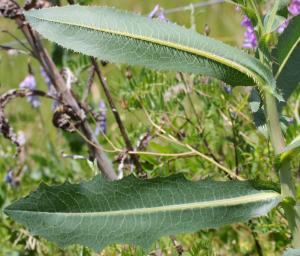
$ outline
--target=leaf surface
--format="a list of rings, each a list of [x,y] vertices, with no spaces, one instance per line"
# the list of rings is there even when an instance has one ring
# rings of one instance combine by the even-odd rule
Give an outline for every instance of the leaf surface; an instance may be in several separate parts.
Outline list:
[[[280,113],[290,96],[297,88],[300,82],[300,15],[291,20],[290,24],[284,32],[279,38],[278,45],[272,53],[274,60],[273,71],[274,75],[277,80],[277,89],[281,94],[284,100],[278,103],[278,108]],[[264,114],[264,110],[258,107],[261,105],[261,100],[256,89],[253,89],[250,99],[250,105],[253,115],[255,123],[259,130],[265,134],[267,133],[266,120]],[[285,127],[287,123],[282,115],[281,117],[281,123],[282,127]]]
[[[283,255],[284,256],[300,256],[300,249],[293,249],[289,248],[291,249],[286,250]]]
[[[281,161],[282,161],[294,155],[294,153],[298,152],[300,148],[300,136],[299,134],[296,138],[287,145],[281,155]]]
[[[275,60],[275,64],[273,70],[275,76],[277,80],[277,87],[282,93],[283,98],[287,101],[289,97],[292,93],[297,87],[300,81],[300,25],[300,15],[292,19],[289,25],[282,35],[280,36],[278,44],[276,48],[273,53]]]
[[[97,175],[93,180],[79,184],[65,184],[58,186],[49,187],[43,184],[39,187],[37,191],[7,207],[5,213],[26,226],[33,234],[40,235],[63,246],[74,244],[80,244],[94,249],[98,251],[112,243],[140,245],[147,250],[155,240],[164,235],[197,231],[203,228],[215,228],[226,224],[243,221],[266,214],[281,201],[281,195],[272,190],[255,188],[248,182],[235,181],[221,182],[206,180],[195,182],[188,181],[181,174],[165,178],[158,178],[150,180],[139,180],[132,176],[119,181],[109,182]]]
[[[285,148],[284,152],[286,152],[291,151],[300,147],[300,135],[299,135]]]
[[[238,49],[208,37],[203,36],[194,31],[179,26],[173,23],[150,19],[139,15],[105,7],[88,7],[73,5],[75,6],[55,7],[30,11],[25,13],[26,18],[35,29],[45,37],[65,47],[85,54],[116,63],[124,63],[132,65],[140,65],[159,70],[169,70],[186,72],[211,76],[222,80],[231,85],[270,85],[273,91],[275,87],[275,81],[270,70],[255,58]]]

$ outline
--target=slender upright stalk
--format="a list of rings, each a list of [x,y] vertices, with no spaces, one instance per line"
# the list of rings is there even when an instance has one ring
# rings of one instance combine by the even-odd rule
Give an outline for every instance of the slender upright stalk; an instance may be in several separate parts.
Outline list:
[[[91,58],[92,63],[95,69],[95,71],[100,81],[100,82],[105,94],[115,118],[122,136],[126,145],[126,147],[129,152],[133,152],[134,150],[122,121],[116,106],[111,95],[106,81],[102,74],[100,69],[95,59]],[[140,164],[138,156],[135,154],[130,154],[131,158],[133,162],[137,169],[138,173],[142,174],[143,170],[141,164]]]
[[[300,206],[297,206],[295,189],[295,185],[293,181],[292,173],[290,164],[289,160],[284,160],[281,164],[279,170],[280,179],[281,185],[281,193],[284,198],[290,198],[296,201],[296,206],[288,205],[284,205],[286,217],[293,235],[292,245],[296,248],[300,248]],[[285,143],[283,135],[280,127],[279,116],[276,103],[274,96],[267,92],[265,94],[265,103],[266,115],[271,142],[274,149],[276,155],[279,155],[283,151],[285,147]]]
[[[297,201],[294,182],[290,164],[289,160],[285,158],[280,164],[279,168],[279,172],[281,188],[281,194],[284,199],[288,198],[294,200],[296,204],[296,207],[291,204],[284,204],[285,215],[288,221],[293,237],[292,245],[296,248],[300,248],[300,205],[297,205]],[[285,147],[285,140],[281,128],[279,119],[279,115],[278,111],[275,97],[269,92],[265,91],[265,100],[264,105],[270,139],[276,156],[282,153]],[[267,33],[266,32],[262,22],[261,15],[254,0],[249,0],[257,16],[258,24],[261,34]],[[261,62],[268,66],[270,64],[266,62],[265,56],[262,51],[258,48],[259,56]],[[273,12],[273,16],[274,16],[276,12]],[[277,8],[276,6],[273,8]]]
[[[117,176],[114,170],[111,162],[103,150],[92,130],[88,122],[84,117],[82,109],[70,90],[67,86],[64,80],[47,51],[43,46],[41,41],[38,35],[33,31],[28,23],[26,23],[25,18],[21,13],[22,13],[20,6],[16,2],[11,0],[10,3],[12,3],[16,12],[21,14],[13,17],[16,23],[24,35],[30,46],[33,56],[38,60],[40,64],[44,69],[51,81],[57,92],[59,93],[64,104],[69,105],[72,109],[82,120],[80,127],[81,131],[88,140],[92,142],[92,144],[89,143],[88,146],[92,157],[96,159],[99,168],[107,179],[112,180],[116,180]]]

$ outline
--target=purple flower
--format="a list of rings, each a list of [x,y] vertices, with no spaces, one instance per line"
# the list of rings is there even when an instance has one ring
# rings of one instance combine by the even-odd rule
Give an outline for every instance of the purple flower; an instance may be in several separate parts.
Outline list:
[[[288,26],[291,19],[291,17],[287,18],[277,29],[277,32],[280,34],[282,34]]]
[[[168,21],[163,10],[160,6],[158,3],[150,13],[148,16],[149,18],[154,19],[152,18],[157,18],[159,20],[168,22],[166,21]]]
[[[19,88],[22,89],[27,89],[34,90],[36,87],[36,81],[33,75],[32,74],[28,74],[30,75],[26,76],[24,80],[19,84]]]
[[[12,170],[9,170],[6,175],[4,179],[5,182],[9,184],[12,183],[13,179],[13,174]]]
[[[296,16],[300,14],[300,0],[292,0],[289,6],[288,7],[288,11],[294,16]]]
[[[96,126],[95,133],[97,137],[100,133],[104,133],[105,134],[107,129],[106,116],[106,106],[104,101],[100,101],[99,104],[99,114],[96,118]]]
[[[19,88],[21,89],[25,89],[34,90],[36,89],[36,82],[35,78],[32,74],[28,74],[23,81],[19,84]],[[38,97],[36,96],[28,96],[27,99],[34,108],[38,108],[40,106],[40,102]]]
[[[40,70],[42,77],[43,77],[45,82],[48,87],[48,90],[50,86],[51,87],[52,85],[51,81],[43,67],[42,66]]]
[[[28,101],[29,102],[30,102],[33,108],[37,108],[40,107],[41,103],[38,97],[36,96],[29,96],[27,97]]]
[[[162,21],[166,21],[167,22],[168,21],[165,15],[164,11],[161,10],[158,16],[158,19]]]
[[[289,6],[288,7],[288,11],[289,11],[291,15],[281,24],[277,30],[278,33],[283,33],[287,27],[288,27],[289,23],[293,17],[299,15],[300,13],[300,0],[292,0]]]
[[[160,10],[160,6],[158,3],[150,13],[148,16],[150,19],[151,17],[151,19],[155,17]]]
[[[232,92],[232,87],[229,85],[223,82],[222,81],[222,86],[225,92],[229,94],[233,93]]]
[[[249,16],[244,15],[243,18],[243,20],[241,22],[241,26],[246,27],[246,28],[251,27],[252,28],[253,27],[252,24],[251,20],[247,17]]]
[[[41,66],[41,74],[44,79],[44,81],[48,88],[48,94],[50,94],[50,95],[55,97],[58,98],[58,94],[52,83],[45,70]],[[52,106],[52,111],[53,111],[59,106],[59,102],[56,100],[54,100]]]
[[[16,180],[15,179],[13,176],[13,171],[11,170],[9,170],[6,175],[4,179],[5,183],[9,184],[10,186],[14,188],[18,186],[19,184],[20,183]]]
[[[295,123],[295,118],[293,117],[289,117],[291,118],[287,118],[287,122],[289,126],[290,125],[294,123]]]
[[[243,48],[256,48],[257,46],[257,39],[255,31],[251,21],[245,14],[241,23],[241,27],[242,26],[246,28],[245,34],[244,32],[244,37]]]

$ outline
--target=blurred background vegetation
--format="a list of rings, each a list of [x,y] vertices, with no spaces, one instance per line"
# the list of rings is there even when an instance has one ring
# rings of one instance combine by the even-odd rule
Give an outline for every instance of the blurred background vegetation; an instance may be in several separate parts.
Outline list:
[[[164,129],[180,140],[193,145],[200,151],[216,159],[229,168],[250,179],[261,179],[277,182],[277,175],[273,168],[275,160],[272,156],[272,149],[266,138],[255,129],[248,107],[248,88],[237,88],[233,90],[219,81],[197,76],[185,75],[188,87],[182,90],[182,82],[175,73],[162,73],[140,68],[108,64],[102,68],[131,140],[135,146],[138,142],[140,137],[146,133],[152,135],[153,129],[142,108],[142,104],[156,123],[163,125]],[[95,173],[87,161],[77,160],[62,157],[61,153],[88,156],[88,150],[83,139],[77,134],[70,134],[55,128],[52,124],[51,100],[43,99],[40,108],[35,109],[24,99],[16,99],[6,109],[7,116],[15,130],[24,132],[26,139],[25,150],[26,158],[19,186],[13,186],[5,181],[9,170],[14,170],[16,165],[15,147],[0,135],[0,208],[36,189],[41,181],[51,184],[61,183],[67,180],[75,182],[92,177]],[[183,246],[185,255],[280,255],[290,242],[290,235],[286,223],[279,210],[273,210],[268,216],[245,223],[228,226],[215,230],[204,230],[196,233],[176,236],[176,240]],[[0,217],[0,255],[94,255],[93,252],[79,246],[62,249],[44,239],[33,237],[22,227],[6,217],[1,210]],[[234,6],[225,3],[195,9],[195,25],[198,32],[203,34],[207,23],[210,30],[210,36],[240,48],[243,38],[243,28],[239,25],[243,15],[235,11]],[[173,173],[185,173],[188,178],[197,180],[205,178],[224,179],[224,174],[214,166],[199,157],[164,157],[144,155],[139,157],[149,177],[169,175]],[[10,54],[5,51],[0,51],[0,94],[18,86],[28,73],[28,62],[32,66],[38,89],[47,91],[47,87],[41,74],[39,64],[33,59],[23,54]],[[45,40],[44,43],[60,68],[68,67],[78,79],[72,88],[79,99],[85,88],[90,70],[89,58],[60,49]],[[175,1],[159,0],[155,1],[143,0],[92,1],[88,4],[114,6],[120,9],[136,12],[146,15],[158,4],[166,10],[202,1],[180,0]],[[145,150],[160,153],[177,153],[183,151],[181,147],[154,137]],[[124,144],[112,114],[108,107],[107,112],[107,137],[119,148],[125,148]],[[153,255],[177,255],[176,249],[171,239],[166,236],[153,245]],[[299,126],[293,119],[293,110],[299,91],[293,95],[284,112],[292,121],[286,131],[288,140],[296,137]],[[145,255],[137,248],[117,244],[108,248],[98,255]],[[166,15],[170,21],[191,28],[191,12],[187,10]],[[99,102],[106,99],[96,78],[93,83],[89,103],[98,111]],[[12,20],[0,18],[0,28],[11,32],[22,41],[26,42]],[[20,48],[19,43],[7,33],[0,31],[0,44]],[[120,163],[118,153],[108,153],[117,170]],[[106,139],[100,133],[99,140],[105,148],[111,148]],[[295,161],[293,165],[294,171],[298,173],[299,163]],[[125,175],[129,173],[130,167],[124,166]]]

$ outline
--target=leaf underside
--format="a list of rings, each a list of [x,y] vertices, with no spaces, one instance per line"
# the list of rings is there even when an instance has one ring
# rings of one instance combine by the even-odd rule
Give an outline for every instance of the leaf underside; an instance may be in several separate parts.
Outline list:
[[[267,214],[281,199],[280,194],[271,190],[262,190],[255,188],[248,182],[235,181],[221,182],[206,180],[195,182],[188,181],[181,174],[165,178],[158,178],[150,180],[139,180],[132,176],[113,182],[108,182],[100,176],[96,176],[90,181],[79,184],[66,184],[51,187],[41,184],[37,191],[7,207],[5,213],[26,226],[35,235],[40,235],[63,246],[74,244],[79,244],[90,247],[98,252],[108,245],[113,243],[138,245],[148,250],[153,242],[160,237],[165,235],[197,231],[204,228],[215,228],[223,225],[246,220]]]
[[[300,249],[289,249],[285,251],[283,255],[284,256],[299,256],[300,254]]]
[[[115,63],[123,63],[133,65],[141,65],[158,70],[180,71],[211,76],[222,80],[231,85],[268,85],[275,89],[275,81],[270,70],[253,57],[240,50],[208,37],[203,36],[194,31],[179,26],[173,23],[150,19],[139,15],[105,7],[88,7],[73,5],[75,6],[55,7],[25,12],[26,19],[38,32],[48,39],[75,51]]]

